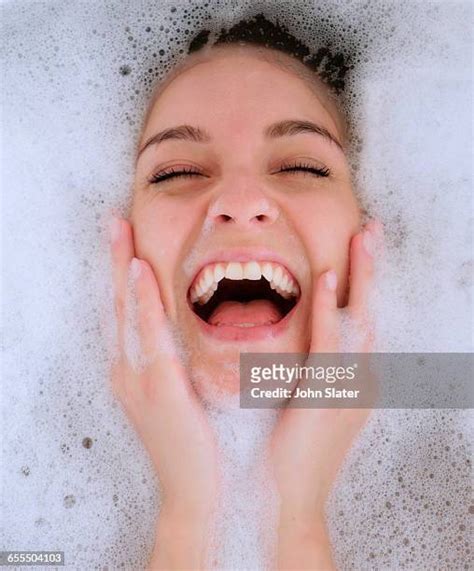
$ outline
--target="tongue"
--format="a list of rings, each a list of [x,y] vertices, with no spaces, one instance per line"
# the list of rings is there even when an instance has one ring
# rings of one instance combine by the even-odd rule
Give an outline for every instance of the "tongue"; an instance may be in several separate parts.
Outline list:
[[[258,299],[246,303],[234,301],[228,301],[220,303],[209,318],[208,323],[215,326],[230,325],[245,327],[264,325],[276,323],[282,318],[282,315],[274,303],[268,300]]]

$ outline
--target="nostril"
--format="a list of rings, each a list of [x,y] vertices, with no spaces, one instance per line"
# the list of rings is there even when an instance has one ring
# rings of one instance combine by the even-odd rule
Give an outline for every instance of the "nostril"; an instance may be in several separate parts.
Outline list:
[[[265,221],[266,217],[264,214],[259,214],[261,215],[257,215],[256,218],[259,222],[261,222]]]
[[[232,221],[233,220],[232,216],[224,214],[221,214],[219,217],[221,221],[226,222]]]

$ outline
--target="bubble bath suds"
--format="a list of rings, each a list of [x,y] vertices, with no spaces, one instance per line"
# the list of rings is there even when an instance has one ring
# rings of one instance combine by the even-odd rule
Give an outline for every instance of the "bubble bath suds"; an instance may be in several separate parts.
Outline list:
[[[108,214],[113,207],[126,215],[133,172],[133,158],[146,101],[156,80],[187,51],[188,42],[202,27],[215,32],[259,11],[283,24],[315,51],[324,44],[349,55],[354,68],[349,74],[344,98],[352,122],[353,160],[357,188],[367,213],[384,221],[387,234],[386,261],[380,276],[376,309],[379,351],[471,351],[472,287],[472,123],[472,6],[470,2],[352,2],[151,2],[7,2],[2,5],[4,45],[3,128],[3,257],[4,329],[2,549],[64,549],[68,567],[80,569],[143,569],[153,545],[158,482],[143,448],[109,389],[108,325],[112,306],[107,237]],[[470,411],[375,411],[350,455],[328,505],[328,519],[337,562],[341,569],[473,569],[469,540],[473,517],[471,458],[472,418]],[[272,519],[271,490],[262,491],[265,475],[252,470],[272,423],[272,414],[245,410],[210,413],[224,451],[227,488],[216,541],[218,568],[263,569],[273,537],[257,540]]]

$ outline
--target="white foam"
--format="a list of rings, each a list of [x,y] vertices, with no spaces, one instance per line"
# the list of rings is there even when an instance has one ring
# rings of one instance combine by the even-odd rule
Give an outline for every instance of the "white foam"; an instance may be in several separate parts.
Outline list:
[[[375,310],[380,351],[472,351],[472,253],[471,214],[472,6],[468,1],[419,3],[338,1],[326,2],[243,2],[135,3],[120,1],[75,5],[68,3],[4,3],[3,173],[4,351],[3,424],[4,444],[3,549],[65,549],[66,563],[79,568],[142,568],[154,541],[154,522],[159,503],[156,477],[144,449],[110,391],[109,377],[112,302],[106,230],[110,208],[127,214],[133,177],[133,160],[145,105],[155,81],[183,55],[188,41],[202,26],[216,31],[260,10],[278,19],[312,48],[328,43],[354,55],[345,103],[352,120],[353,162],[358,192],[370,216],[378,216],[386,225],[386,264],[381,270]],[[338,564],[342,569],[465,568],[470,564],[467,542],[472,426],[468,411],[377,411],[348,459],[327,510]],[[222,447],[227,488],[216,534],[218,567],[231,569],[262,568],[272,549],[272,525],[262,545],[260,523],[274,521],[272,494],[258,494],[269,477],[263,472],[254,475],[252,466],[275,419],[266,411],[242,411],[230,406],[208,411]]]

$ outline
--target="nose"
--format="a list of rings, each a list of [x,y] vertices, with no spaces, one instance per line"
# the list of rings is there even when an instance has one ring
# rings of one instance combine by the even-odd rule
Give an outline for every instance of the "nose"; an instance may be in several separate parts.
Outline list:
[[[240,180],[233,183],[227,182],[224,188],[217,193],[209,206],[208,213],[208,219],[215,224],[237,224],[242,227],[247,227],[250,229],[262,228],[273,223],[278,219],[279,213],[279,208],[275,201],[264,193],[255,182]]]

